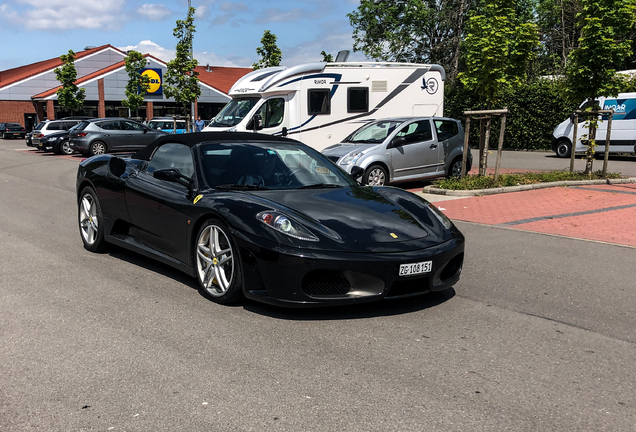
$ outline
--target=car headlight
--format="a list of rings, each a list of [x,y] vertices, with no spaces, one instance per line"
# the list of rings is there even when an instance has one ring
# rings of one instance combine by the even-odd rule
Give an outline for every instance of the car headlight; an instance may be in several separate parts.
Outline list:
[[[257,214],[257,219],[266,225],[275,230],[300,240],[311,241],[318,241],[318,238],[300,224],[285,214],[281,212],[273,210],[264,211]]]
[[[360,151],[353,151],[344,156],[340,162],[341,165],[348,165],[353,164],[361,157],[363,153]]]

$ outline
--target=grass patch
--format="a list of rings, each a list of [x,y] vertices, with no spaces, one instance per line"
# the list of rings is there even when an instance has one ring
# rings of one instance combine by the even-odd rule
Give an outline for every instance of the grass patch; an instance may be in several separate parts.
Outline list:
[[[494,181],[494,175],[481,176],[477,175],[467,175],[464,179],[456,178],[433,180],[433,185],[441,189],[458,190],[471,190],[523,185],[549,182],[568,181],[595,180],[604,179],[600,170],[592,173],[592,176],[579,172],[570,172],[558,171],[534,173],[518,173],[500,174],[497,182]],[[620,173],[607,173],[605,178],[612,179],[616,179],[621,178]]]

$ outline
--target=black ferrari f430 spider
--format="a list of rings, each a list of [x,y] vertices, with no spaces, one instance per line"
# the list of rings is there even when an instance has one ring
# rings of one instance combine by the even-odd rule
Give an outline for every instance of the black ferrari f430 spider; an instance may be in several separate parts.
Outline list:
[[[423,198],[398,188],[362,186],[316,150],[294,140],[253,133],[201,133],[164,136],[131,156],[99,155],[84,160],[77,169],[77,191],[79,229],[85,249],[96,252],[115,244],[177,268],[197,278],[202,293],[211,300],[225,304],[235,302],[244,297],[268,303],[289,306],[343,304],[415,295],[449,288],[459,280],[464,258],[464,236],[442,212]],[[353,169],[352,177],[361,176],[363,171]]]

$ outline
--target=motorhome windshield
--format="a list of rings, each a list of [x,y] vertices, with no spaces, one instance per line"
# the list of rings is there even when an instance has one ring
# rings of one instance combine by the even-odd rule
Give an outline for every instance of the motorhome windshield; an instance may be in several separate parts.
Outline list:
[[[208,127],[228,127],[235,126],[240,123],[260,99],[259,97],[251,97],[247,98],[237,98],[230,101],[210,123]]]

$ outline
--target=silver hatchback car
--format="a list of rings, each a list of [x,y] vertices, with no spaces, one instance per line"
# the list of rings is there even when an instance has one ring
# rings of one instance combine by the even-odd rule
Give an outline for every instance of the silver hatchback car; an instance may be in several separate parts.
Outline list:
[[[84,154],[92,156],[98,154],[120,151],[129,151],[140,150],[160,136],[169,135],[161,130],[153,130],[142,124],[126,118],[100,118],[82,121],[78,126],[76,126],[70,134],[70,147]]]
[[[378,120],[366,124],[351,134],[340,143],[326,148],[321,152],[349,174],[355,165],[365,169],[362,179],[362,184],[377,185],[419,180],[432,177],[457,176],[461,174],[464,134],[460,121],[448,118],[426,117],[403,117]],[[467,172],[472,164],[472,155],[469,148],[467,163]]]

